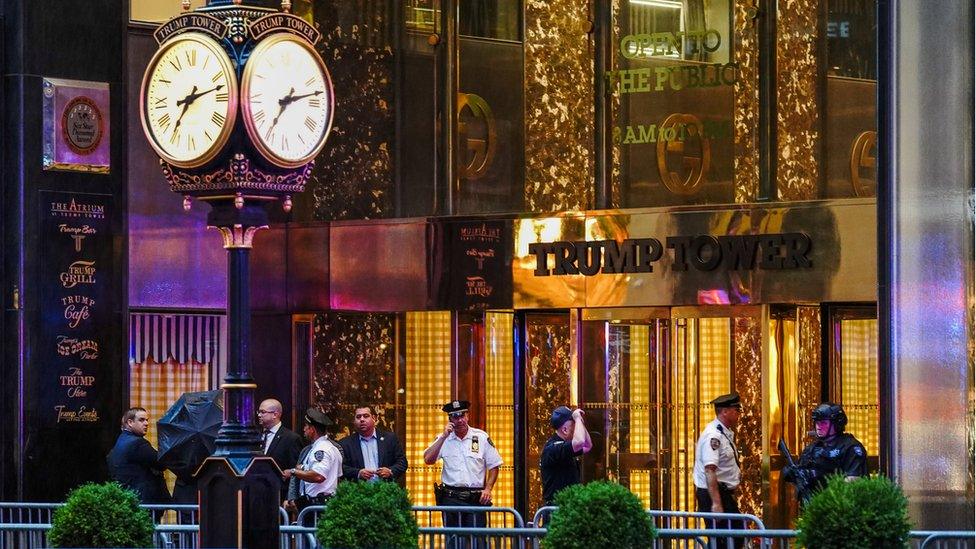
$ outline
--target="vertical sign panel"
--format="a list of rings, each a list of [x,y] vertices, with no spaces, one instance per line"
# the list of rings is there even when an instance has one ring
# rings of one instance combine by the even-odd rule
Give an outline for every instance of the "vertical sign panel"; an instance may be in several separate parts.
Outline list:
[[[41,211],[40,234],[43,250],[38,265],[39,306],[41,329],[38,336],[37,361],[43,368],[38,377],[40,401],[38,411],[38,424],[44,428],[72,429],[96,425],[114,411],[100,409],[102,378],[110,369],[106,326],[112,323],[111,296],[113,239],[109,225],[112,195],[54,192],[41,192]]]

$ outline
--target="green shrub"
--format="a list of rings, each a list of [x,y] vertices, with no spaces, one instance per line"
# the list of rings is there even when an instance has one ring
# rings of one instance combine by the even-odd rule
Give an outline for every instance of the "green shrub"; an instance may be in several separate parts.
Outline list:
[[[102,484],[84,484],[69,493],[65,505],[55,511],[52,521],[52,527],[48,534],[48,542],[55,547],[118,548],[149,547],[153,545],[154,524],[149,513],[140,507],[137,494],[113,482]]]
[[[822,549],[841,548],[902,548],[907,545],[910,528],[907,512],[907,500],[898,486],[886,477],[874,475],[847,482],[842,475],[830,477],[826,486],[814,495],[804,507],[797,522],[798,541],[802,547]]]
[[[608,482],[593,482],[586,484],[572,486],[562,490],[556,495],[555,502],[559,507],[552,517],[543,544],[544,549],[590,549],[598,547],[612,547],[616,549],[647,548],[652,547],[657,534],[651,519],[636,496],[622,485]]]
[[[411,510],[411,503],[405,490],[390,482],[342,482],[339,486],[335,496],[328,503],[317,524],[317,537],[322,546],[329,549],[365,549],[380,548],[387,549],[416,548],[418,544],[418,526]]]

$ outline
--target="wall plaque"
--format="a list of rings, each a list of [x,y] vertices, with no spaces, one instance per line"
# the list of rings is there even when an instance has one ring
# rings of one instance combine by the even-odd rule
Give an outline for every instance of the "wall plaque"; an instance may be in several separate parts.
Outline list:
[[[43,82],[43,137],[42,162],[45,170],[62,170],[98,173],[109,173],[110,167],[110,114],[110,92],[108,83],[45,78]]]
[[[42,424],[49,427],[68,428],[99,423],[117,411],[102,409],[100,393],[102,379],[110,367],[105,327],[112,323],[111,299],[113,238],[110,221],[111,195],[43,191],[40,195],[40,236],[45,248],[38,265],[39,302],[41,329],[38,336],[37,363],[44,366],[39,381],[44,387],[39,393],[42,401],[38,409]]]

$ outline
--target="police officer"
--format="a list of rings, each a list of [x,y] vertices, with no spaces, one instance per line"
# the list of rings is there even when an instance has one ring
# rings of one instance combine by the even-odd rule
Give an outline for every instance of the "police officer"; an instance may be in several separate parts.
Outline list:
[[[818,405],[812,413],[817,439],[804,449],[795,468],[787,466],[782,473],[785,481],[794,483],[797,487],[797,496],[803,504],[812,496],[813,492],[823,487],[828,476],[839,473],[845,475],[848,481],[866,475],[867,471],[865,447],[852,435],[845,432],[848,419],[841,405],[829,402]]]
[[[336,446],[329,438],[327,428],[334,424],[324,413],[310,407],[305,414],[305,435],[313,442],[299,464],[283,472],[283,476],[286,481],[293,477],[299,480],[297,496],[293,503],[299,512],[306,507],[314,505],[322,505],[335,494],[338,481],[342,474],[342,456]]]
[[[706,426],[697,442],[693,478],[696,489],[697,508],[699,512],[728,513],[739,513],[735,492],[741,480],[740,457],[735,442],[735,434],[733,430],[741,417],[741,403],[739,395],[733,392],[716,398],[710,402],[714,406],[716,418]],[[705,520],[706,526],[720,529],[745,527],[741,520]],[[736,537],[735,546],[740,547],[745,539]]]
[[[553,410],[551,417],[551,424],[555,432],[548,440],[543,449],[540,462],[543,490],[543,500],[545,505],[554,505],[555,494],[562,489],[580,483],[579,458],[592,449],[592,441],[583,421],[583,411],[579,409],[574,411],[565,406],[560,406]]]
[[[424,462],[431,466],[439,459],[443,460],[442,485],[435,488],[435,495],[438,505],[451,506],[490,506],[492,501],[492,490],[497,479],[502,460],[487,432],[468,426],[469,401],[456,400],[443,405],[442,410],[448,414],[449,421],[442,432],[424,452]],[[444,526],[484,527],[486,523],[484,513],[444,513]]]

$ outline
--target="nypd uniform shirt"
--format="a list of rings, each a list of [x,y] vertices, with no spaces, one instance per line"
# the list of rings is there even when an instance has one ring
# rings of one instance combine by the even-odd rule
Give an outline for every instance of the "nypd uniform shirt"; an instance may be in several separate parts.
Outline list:
[[[332,495],[336,492],[338,480],[342,473],[342,456],[326,435],[317,439],[303,461],[301,469],[315,471],[326,478],[322,483],[310,483],[302,480],[299,489],[299,495],[305,495],[311,497],[322,495]]]
[[[578,459],[583,453],[582,447],[578,452],[573,450],[572,440],[566,441],[554,433],[546,443],[543,449],[540,461],[540,465],[543,487],[543,500],[547,503],[551,502],[557,492],[562,489],[580,482],[580,473]]]
[[[717,479],[720,484],[725,484],[730,489],[738,487],[740,480],[739,456],[735,444],[734,433],[716,418],[705,427],[697,443],[693,473],[693,478],[696,488],[708,489],[707,481],[704,468],[708,465],[715,465]]]
[[[442,476],[442,483],[448,486],[456,487],[483,488],[487,471],[499,467],[503,462],[493,443],[485,431],[470,427],[463,439],[452,432],[443,443],[438,457],[443,461]]]

